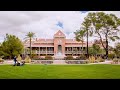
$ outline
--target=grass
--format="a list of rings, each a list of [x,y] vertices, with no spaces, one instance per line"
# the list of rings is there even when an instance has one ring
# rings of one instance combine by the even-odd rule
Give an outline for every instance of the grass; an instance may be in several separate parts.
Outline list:
[[[97,64],[95,65],[32,65],[18,66],[4,65],[0,65],[0,79],[120,79],[120,66],[118,65],[107,65],[101,64]]]

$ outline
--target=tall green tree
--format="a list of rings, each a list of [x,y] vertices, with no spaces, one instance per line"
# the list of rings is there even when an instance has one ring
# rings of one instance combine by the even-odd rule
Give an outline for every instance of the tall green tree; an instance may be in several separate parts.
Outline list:
[[[86,35],[86,30],[76,30],[76,32],[74,32],[76,41],[81,41],[82,43],[82,55],[83,53],[83,46],[84,38]]]
[[[88,47],[88,43],[89,39],[88,39],[90,35],[90,38],[93,34],[93,32],[91,28],[90,29],[91,24],[91,20],[87,17],[85,17],[83,23],[82,22],[82,27],[86,32],[87,45],[87,59],[89,55]]]
[[[106,52],[106,59],[108,59],[108,40],[116,41],[114,40],[119,39],[120,39],[120,37],[114,34],[114,33],[119,31],[118,27],[120,26],[120,18],[119,18],[113,14],[107,14],[103,12],[95,12],[97,13],[92,12],[94,13],[89,13],[86,18],[90,20],[91,22],[91,26],[89,27],[93,27],[94,34],[96,34],[99,38],[102,45]],[[105,45],[104,43],[103,39],[105,39]]]
[[[22,42],[19,38],[14,35],[12,35],[6,34],[5,40],[3,42],[0,47],[0,55],[4,56],[5,57],[9,57],[10,59],[15,56],[19,56],[18,55],[23,53],[23,50],[24,46]]]
[[[36,34],[32,32],[28,32],[25,38],[28,38],[30,43],[30,58],[32,58],[32,52],[31,41],[32,39],[35,35]]]

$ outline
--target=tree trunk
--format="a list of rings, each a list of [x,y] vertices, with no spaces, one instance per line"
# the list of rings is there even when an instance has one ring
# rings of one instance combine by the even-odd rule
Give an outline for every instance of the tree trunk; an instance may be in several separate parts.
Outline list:
[[[106,38],[106,50],[105,48],[106,52],[106,59],[108,59],[108,40]]]
[[[31,42],[31,36],[30,39],[30,58],[32,58],[31,53],[32,53],[31,49],[32,51]]]
[[[87,59],[89,54],[88,51],[88,28],[87,30]]]
[[[10,61],[11,60],[11,56],[9,56]]]
[[[83,54],[83,37],[82,39],[82,56]]]

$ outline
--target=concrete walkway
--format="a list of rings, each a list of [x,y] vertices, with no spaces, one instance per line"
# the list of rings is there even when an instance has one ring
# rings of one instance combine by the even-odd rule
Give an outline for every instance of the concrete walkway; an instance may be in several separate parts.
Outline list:
[[[49,65],[85,65],[98,64],[111,64],[112,62],[113,61],[108,61],[96,63],[92,63],[84,64],[67,64],[64,62],[60,60],[56,60],[55,62],[57,63],[51,64],[46,64]],[[6,60],[2,63],[0,63],[0,65],[5,65],[14,64],[13,60]],[[32,64],[31,62],[31,65],[45,65],[43,64]],[[119,63],[116,65],[120,65],[120,61]],[[27,63],[26,62],[26,64],[27,64]]]

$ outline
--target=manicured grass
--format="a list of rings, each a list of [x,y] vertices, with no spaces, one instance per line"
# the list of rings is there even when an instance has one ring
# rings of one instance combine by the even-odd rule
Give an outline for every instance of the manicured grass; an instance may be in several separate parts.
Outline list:
[[[105,65],[97,64],[95,65],[30,65],[20,66],[4,65],[0,65],[0,79],[120,79],[120,65]]]

